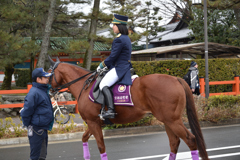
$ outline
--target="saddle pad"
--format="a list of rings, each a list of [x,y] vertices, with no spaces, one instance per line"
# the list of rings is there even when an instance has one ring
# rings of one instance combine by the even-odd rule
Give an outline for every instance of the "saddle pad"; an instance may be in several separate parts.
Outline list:
[[[114,85],[114,86],[112,90],[114,102],[115,105],[134,106],[133,102],[132,102],[130,90],[131,86],[129,85],[121,85],[118,84]],[[94,101],[93,92],[93,88],[96,82],[96,80],[93,85],[89,94],[89,98],[93,103]],[[137,77],[139,76],[135,76],[133,77],[132,78],[132,83]]]

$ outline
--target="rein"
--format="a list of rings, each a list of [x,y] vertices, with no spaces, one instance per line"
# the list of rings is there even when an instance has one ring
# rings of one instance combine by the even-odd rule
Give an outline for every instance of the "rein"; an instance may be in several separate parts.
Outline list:
[[[82,76],[70,82],[60,86],[56,88],[52,88],[53,92],[57,92],[63,89],[68,87],[73,84],[82,79],[90,74],[94,73],[95,72],[97,71],[93,71],[89,73],[84,75],[85,76]]]
[[[65,88],[66,88],[80,80],[89,75],[92,74],[85,82],[82,90],[80,91],[82,92],[84,88],[86,90],[90,84],[96,77],[96,71],[93,71],[86,74],[85,75],[78,78],[72,81],[62,85],[58,84],[57,80],[56,79],[54,71],[61,62],[56,62],[54,66],[49,69],[52,69],[51,74],[52,72],[52,76],[50,78],[50,82],[49,80],[50,84],[52,80],[52,77],[54,77],[54,79],[57,84],[58,85],[59,85],[58,87],[54,88],[52,86],[52,90],[54,93],[59,91]],[[87,88],[85,88],[86,84],[88,84]],[[79,98],[81,94],[82,93],[80,93]],[[91,79],[89,78],[94,77]]]

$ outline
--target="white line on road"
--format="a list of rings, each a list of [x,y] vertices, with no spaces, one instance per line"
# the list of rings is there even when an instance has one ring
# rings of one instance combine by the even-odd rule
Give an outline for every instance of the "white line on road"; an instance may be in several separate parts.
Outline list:
[[[157,155],[141,157],[130,158],[124,159],[119,159],[122,160],[138,160],[158,158],[165,157],[165,158],[161,160],[168,160],[169,156],[169,154],[160,154],[162,155]],[[191,155],[190,151],[186,152],[181,152],[177,153],[177,155],[176,160],[180,159],[191,160]],[[222,147],[207,149],[208,152],[211,151],[226,150],[227,149],[240,148],[240,145],[236,145],[234,146],[230,146]],[[233,156],[240,155],[240,152],[235,152],[237,153],[230,153],[218,155],[214,155],[208,157],[210,158],[215,158],[228,157]]]
[[[152,156],[140,157],[133,158],[123,159],[119,159],[122,160],[141,160],[146,159],[144,160],[149,159],[155,158],[164,157],[168,156],[168,154],[163,154],[161,155],[156,155]]]

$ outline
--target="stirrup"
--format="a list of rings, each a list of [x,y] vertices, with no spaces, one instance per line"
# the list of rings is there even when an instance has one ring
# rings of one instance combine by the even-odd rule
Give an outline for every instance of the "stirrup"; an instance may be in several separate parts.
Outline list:
[[[102,113],[97,116],[101,117],[99,118],[104,121],[105,120],[102,115]]]
[[[102,115],[104,117],[102,118],[107,118],[114,119],[116,114],[115,112],[111,113],[106,112],[102,114],[106,114],[104,115],[106,116]]]
[[[107,112],[106,111],[104,112],[100,112],[102,113],[97,116],[99,116],[101,120],[105,120],[105,118],[115,119],[114,118],[116,117],[114,116],[118,114],[116,113],[111,113],[108,115],[106,115],[110,117],[103,117],[103,114]]]

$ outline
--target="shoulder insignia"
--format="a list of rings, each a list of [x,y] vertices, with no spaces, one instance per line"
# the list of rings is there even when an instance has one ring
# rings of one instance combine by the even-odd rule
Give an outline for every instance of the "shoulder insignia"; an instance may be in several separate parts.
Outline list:
[[[117,38],[121,36],[121,33],[120,33],[116,36]]]

